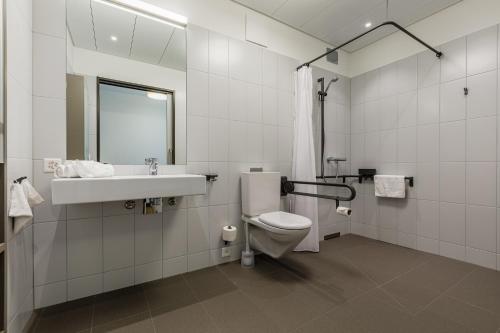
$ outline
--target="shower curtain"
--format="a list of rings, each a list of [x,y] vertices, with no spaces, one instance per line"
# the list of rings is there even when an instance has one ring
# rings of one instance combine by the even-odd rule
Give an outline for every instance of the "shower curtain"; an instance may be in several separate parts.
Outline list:
[[[312,82],[312,72],[311,68],[304,66],[295,73],[295,118],[293,148],[292,171],[292,179],[295,180],[316,182],[316,170],[312,120],[313,98],[312,93],[313,89]],[[311,230],[304,240],[295,248],[295,251],[308,251],[319,252],[318,219],[317,198],[302,196],[294,196],[293,205],[295,213],[309,218],[312,222]],[[316,186],[295,184],[295,191],[299,192],[316,193]]]

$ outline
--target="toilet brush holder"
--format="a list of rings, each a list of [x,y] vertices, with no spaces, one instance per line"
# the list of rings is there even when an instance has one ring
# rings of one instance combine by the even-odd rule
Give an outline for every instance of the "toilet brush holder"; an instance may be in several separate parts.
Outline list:
[[[253,268],[255,263],[254,255],[254,251],[250,250],[243,250],[241,256],[241,267],[248,268]]]

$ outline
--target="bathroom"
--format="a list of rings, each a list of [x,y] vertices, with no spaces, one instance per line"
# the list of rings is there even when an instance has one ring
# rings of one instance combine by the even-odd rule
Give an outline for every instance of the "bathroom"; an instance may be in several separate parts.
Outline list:
[[[496,0],[266,0],[2,0],[2,85],[0,177],[3,188],[0,206],[5,220],[0,236],[1,292],[3,296],[0,332],[500,332],[500,153],[498,105],[500,66],[500,2]]]

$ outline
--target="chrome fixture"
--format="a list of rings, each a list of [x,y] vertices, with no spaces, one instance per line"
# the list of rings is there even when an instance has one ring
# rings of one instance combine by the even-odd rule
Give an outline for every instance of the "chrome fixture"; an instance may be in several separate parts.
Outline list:
[[[146,158],[145,160],[145,164],[148,165],[149,165],[149,175],[158,175],[158,164],[159,166],[158,158]]]
[[[336,176],[334,177],[338,178],[339,174],[339,162],[344,162],[348,160],[345,158],[327,157],[326,161],[328,162],[326,163],[335,163],[336,169]]]
[[[325,117],[324,115],[325,111],[325,97],[327,96],[327,92],[331,84],[336,82],[340,79],[336,76],[330,80],[325,90],[325,82],[325,78],[323,77],[318,79],[317,82],[320,83],[320,90],[318,91],[318,95],[320,103],[321,131],[321,142],[320,140],[321,148],[321,166],[320,175],[326,183],[324,172],[324,160],[325,138],[325,127],[324,123]]]

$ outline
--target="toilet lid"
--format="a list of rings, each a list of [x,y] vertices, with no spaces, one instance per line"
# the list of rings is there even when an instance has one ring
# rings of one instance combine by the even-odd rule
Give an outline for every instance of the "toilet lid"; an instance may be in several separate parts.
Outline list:
[[[273,227],[284,229],[292,229],[294,230],[310,228],[312,224],[311,220],[303,216],[298,215],[280,211],[275,212],[267,213],[259,215],[259,221]]]

